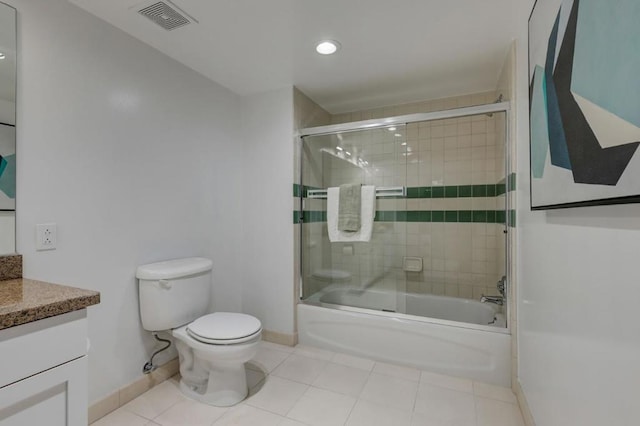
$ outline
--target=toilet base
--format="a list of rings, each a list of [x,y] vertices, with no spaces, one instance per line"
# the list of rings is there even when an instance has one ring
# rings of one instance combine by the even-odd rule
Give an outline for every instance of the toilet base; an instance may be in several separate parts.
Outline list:
[[[248,394],[248,389],[246,381],[246,373],[243,366],[241,377],[236,376],[233,384],[225,380],[219,382],[211,373],[206,390],[202,393],[189,384],[182,378],[180,382],[180,390],[186,396],[199,402],[214,406],[225,407],[232,406],[244,400]],[[208,384],[217,384],[217,386],[211,386]]]
[[[248,394],[248,387],[244,363],[250,360],[256,354],[260,338],[259,332],[252,341],[233,345],[211,345],[198,342],[187,336],[183,329],[175,329],[173,333],[180,358],[180,370],[182,377],[180,381],[180,389],[185,396],[203,403],[214,406],[226,407],[234,405],[245,399]]]

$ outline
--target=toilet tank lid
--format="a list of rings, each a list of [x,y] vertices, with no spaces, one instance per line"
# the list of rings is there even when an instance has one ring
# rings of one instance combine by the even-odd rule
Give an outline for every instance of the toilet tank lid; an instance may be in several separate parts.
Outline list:
[[[184,277],[208,271],[212,269],[212,263],[211,259],[193,257],[195,258],[188,258],[171,260],[138,266],[136,273],[136,278],[144,280],[152,280],[171,279]]]

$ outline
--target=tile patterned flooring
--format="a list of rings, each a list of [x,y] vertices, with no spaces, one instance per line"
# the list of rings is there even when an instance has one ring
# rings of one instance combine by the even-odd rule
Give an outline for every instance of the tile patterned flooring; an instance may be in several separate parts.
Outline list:
[[[93,424],[93,426],[221,426],[225,425],[276,426],[327,426],[336,425],[357,426],[525,426],[515,397],[510,389],[371,360],[301,345],[293,348],[262,341],[257,355],[247,366],[247,376],[251,395],[239,405],[227,408],[213,407],[190,400],[179,392],[177,376],[164,382]]]

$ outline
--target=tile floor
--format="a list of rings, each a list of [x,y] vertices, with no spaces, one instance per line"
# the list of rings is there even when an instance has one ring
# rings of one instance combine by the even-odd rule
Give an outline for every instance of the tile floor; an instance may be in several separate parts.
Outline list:
[[[251,394],[245,401],[231,408],[213,407],[187,399],[179,392],[177,376],[159,385],[96,422],[92,426],[135,426],[139,425],[184,426],[211,426],[234,425],[267,426],[325,425],[404,426],[525,426],[514,395],[509,389],[463,379],[451,377],[300,345],[294,348],[262,342],[256,357],[247,365],[247,376]]]

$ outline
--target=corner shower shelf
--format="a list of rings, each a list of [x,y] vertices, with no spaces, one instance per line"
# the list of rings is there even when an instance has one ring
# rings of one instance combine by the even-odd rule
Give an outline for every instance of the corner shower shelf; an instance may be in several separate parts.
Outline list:
[[[402,186],[395,187],[376,187],[376,198],[393,197],[406,197],[406,187]],[[327,199],[327,189],[315,189],[313,190],[307,190],[307,198],[314,199]]]

